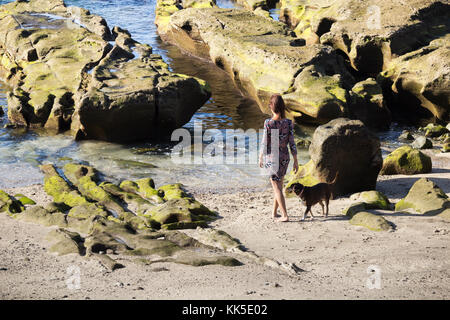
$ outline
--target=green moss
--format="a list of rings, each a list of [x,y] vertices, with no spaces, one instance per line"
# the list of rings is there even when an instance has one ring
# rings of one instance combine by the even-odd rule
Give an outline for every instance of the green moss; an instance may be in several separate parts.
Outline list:
[[[378,191],[372,190],[374,191],[366,191],[361,193],[360,198],[366,205],[367,209],[377,209],[388,210],[392,210],[392,205],[389,200],[385,195]]]
[[[381,175],[387,175],[404,174],[409,175],[423,173],[427,173],[431,172],[432,166],[431,158],[420,151],[413,148],[409,146],[402,146],[394,151],[385,158],[383,162],[383,166],[380,172]]]
[[[187,193],[183,190],[183,188],[182,184],[178,183],[176,184],[170,184],[162,186],[158,189],[159,191],[163,192],[164,196],[164,200],[169,201],[167,200],[175,199],[179,199],[188,197]]]
[[[5,212],[9,215],[13,215],[19,213],[20,213],[24,210],[24,206],[20,201],[16,200],[4,191],[0,189],[0,212]]]
[[[23,204],[21,205],[35,205],[36,203],[35,201],[29,198],[24,195],[20,194],[16,194],[18,195],[14,195],[14,199],[15,198]]]
[[[138,187],[138,191],[140,195],[144,198],[149,200],[155,203],[163,203],[165,199],[161,198],[164,196],[164,192],[155,189],[155,185],[153,179],[149,178],[144,178],[146,179],[141,179],[136,181],[136,183]]]

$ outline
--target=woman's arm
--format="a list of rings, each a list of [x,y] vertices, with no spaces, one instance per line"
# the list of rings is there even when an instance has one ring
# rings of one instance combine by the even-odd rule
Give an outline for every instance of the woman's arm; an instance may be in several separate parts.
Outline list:
[[[289,124],[289,145],[291,153],[294,159],[294,163],[293,167],[295,174],[298,170],[298,167],[297,150],[294,138],[294,126],[292,121],[290,121]]]
[[[262,146],[259,159],[259,165],[262,169],[263,165],[263,156],[270,152],[269,149],[269,141],[271,141],[270,132],[270,130],[268,126],[268,121],[267,119],[264,123],[264,131],[263,135]]]

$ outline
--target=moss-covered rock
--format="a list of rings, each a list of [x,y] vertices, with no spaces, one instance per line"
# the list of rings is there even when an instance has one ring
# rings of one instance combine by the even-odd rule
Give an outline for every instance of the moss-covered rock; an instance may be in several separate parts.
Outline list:
[[[450,152],[450,143],[446,143],[442,146],[441,151],[441,152],[446,153],[446,152]]]
[[[184,223],[191,223],[197,221],[204,221],[201,223],[204,223],[205,216],[212,218],[216,216],[210,210],[200,203],[198,201],[187,198],[180,198],[178,199],[171,199],[163,204],[156,207],[151,211],[150,218],[158,223],[162,226],[166,224],[171,224],[179,222]]]
[[[57,211],[55,212],[51,212],[40,206],[31,206],[21,213],[13,216],[19,220],[33,223],[38,224],[45,226],[57,226],[62,228],[66,228],[68,226],[66,216],[65,214]]]
[[[412,209],[418,213],[431,215],[438,214],[447,208],[450,208],[450,202],[445,192],[441,189],[432,181],[426,178],[421,178],[415,182],[409,191],[406,197],[400,200],[395,206],[395,211],[401,211],[407,209]]]
[[[310,159],[305,165],[299,166],[299,170],[295,174],[293,171],[287,176],[288,182],[285,188],[286,197],[295,197],[296,195],[287,191],[290,186],[295,183],[300,183],[305,186],[312,186],[317,184],[321,182],[316,173],[315,168],[314,162]]]
[[[392,226],[384,217],[368,212],[363,211],[357,213],[351,218],[349,222],[353,225],[362,226],[369,229],[373,231],[387,231],[392,230]]]
[[[351,218],[356,214],[359,212],[361,212],[367,210],[367,204],[363,202],[357,202],[359,203],[354,203],[348,207],[344,209],[342,213],[348,217]]]
[[[4,191],[0,189],[0,212],[5,212],[9,215],[13,215],[22,212],[24,209],[24,205],[19,201],[15,199],[8,194]]]
[[[368,209],[372,209],[391,210],[393,209],[393,205],[392,205],[387,197],[382,193],[378,191],[374,190],[370,191],[365,191],[358,194],[352,195],[352,198],[355,198],[356,200],[357,201],[365,203],[365,208]]]
[[[7,95],[9,120],[16,125],[31,127],[45,127],[52,130],[63,131],[70,129],[76,139],[97,139],[121,141],[151,138],[162,131],[170,131],[188,122],[196,110],[208,100],[210,92],[205,82],[193,77],[172,73],[160,55],[153,54],[150,46],[138,43],[124,30],[115,27],[113,37],[105,20],[82,8],[66,7],[63,1],[55,1],[53,7],[49,1],[34,0],[13,2],[1,5],[0,56],[1,77],[13,88]],[[152,130],[148,128],[148,123],[153,123]],[[31,24],[33,28],[23,27]]]
[[[18,194],[14,195],[15,200],[16,199],[20,202],[25,206],[26,205],[35,205],[36,203],[35,201],[26,196],[22,194]]]
[[[380,174],[384,175],[388,175],[403,174],[410,175],[422,173],[427,173],[431,172],[432,168],[432,163],[431,158],[420,151],[413,148],[409,146],[403,146],[395,150],[384,159],[382,168]]]
[[[423,128],[424,133],[425,131],[425,136],[430,137],[438,137],[443,135],[444,134],[449,132],[449,130],[445,127],[444,126],[431,123],[429,124]]]

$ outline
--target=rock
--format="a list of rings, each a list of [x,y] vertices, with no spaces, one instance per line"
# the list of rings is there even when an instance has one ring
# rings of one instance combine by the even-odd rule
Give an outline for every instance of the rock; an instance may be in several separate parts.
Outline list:
[[[433,144],[430,139],[427,139],[427,138],[423,136],[418,136],[410,146],[416,149],[431,149],[433,148]]]
[[[0,31],[0,78],[8,83],[13,89],[7,93],[9,120],[14,124],[29,127],[43,127],[58,131],[70,130],[76,139],[96,139],[122,141],[155,138],[187,123],[194,113],[210,96],[209,88],[203,80],[170,72],[162,57],[152,53],[152,48],[134,41],[123,29],[115,29],[113,46],[108,42],[112,37],[105,20],[81,8],[74,7],[66,8],[62,0],[53,6],[41,4],[46,0],[33,0],[29,2],[12,2],[0,6],[0,17],[2,24]],[[82,23],[82,28],[73,22],[74,17]],[[62,19],[52,19],[47,15],[57,15]]]
[[[38,224],[45,226],[57,226],[63,228],[68,227],[67,219],[65,214],[60,212],[54,211],[56,212],[51,212],[40,206],[33,206],[28,208],[20,214],[17,214],[13,217],[19,220],[33,223]]]
[[[352,118],[361,120],[366,126],[377,129],[387,130],[391,123],[391,115],[390,110],[386,107],[382,92],[381,86],[376,82],[374,78],[369,78],[355,84],[350,92],[349,111]]]
[[[356,201],[359,201],[364,203],[365,205],[365,209],[371,209],[392,210],[393,206],[385,195],[378,191],[374,190],[370,191],[366,191],[355,195],[352,195],[352,198],[356,198]]]
[[[350,224],[365,227],[373,231],[388,231],[393,229],[391,224],[383,217],[369,212],[362,211],[355,214],[350,220]]]
[[[450,143],[445,143],[442,147],[441,152],[446,153],[446,152],[450,152]]]
[[[386,99],[391,110],[398,117],[413,123],[419,123],[425,121],[450,121],[450,106],[448,88],[450,85],[450,68],[447,57],[450,53],[448,45],[450,38],[450,33],[446,36],[432,41],[426,46],[398,57],[389,62],[384,71],[379,75],[378,79],[384,89]],[[430,132],[431,136],[435,136],[435,132]],[[450,8],[450,4],[446,6]]]
[[[319,178],[316,170],[315,169],[315,163],[311,160],[304,165],[300,166],[297,175],[292,171],[287,175],[288,183],[285,188],[286,197],[295,197],[297,196],[293,193],[288,192],[288,188],[295,183],[300,183],[305,186],[312,186],[317,184],[321,182],[320,178]]]
[[[219,265],[231,267],[237,266],[241,266],[243,264],[234,258],[226,256],[222,256],[206,257],[195,254],[194,255],[190,254],[191,255],[184,255],[179,257],[171,258],[160,259],[154,262],[175,262],[180,264],[184,264],[199,267],[197,266],[215,265]]]
[[[403,146],[398,148],[386,157],[383,162],[383,166],[380,173],[382,175],[390,175],[401,174],[410,175],[422,173],[429,173],[432,169],[432,165],[431,158],[420,151],[413,148],[409,146]]]
[[[5,212],[9,215],[13,215],[22,212],[24,209],[24,205],[19,201],[15,199],[8,194],[4,191],[0,189],[0,212]]]
[[[450,222],[450,209],[445,209],[445,210],[441,212],[438,216],[444,220]]]
[[[178,46],[196,56],[209,59],[229,73],[240,90],[255,99],[263,112],[269,113],[268,102],[271,95],[277,93],[282,95],[286,103],[289,117],[294,117],[303,122],[322,123],[344,115],[347,111],[347,90],[354,81],[352,76],[347,71],[340,56],[327,46],[319,45],[305,46],[304,42],[293,36],[291,31],[282,23],[243,10],[214,8],[206,9],[189,8],[172,13],[169,18],[162,21],[157,16],[158,31],[162,39]]]
[[[156,207],[148,213],[152,220],[160,224],[163,229],[170,229],[177,228],[181,226],[187,226],[191,229],[197,223],[201,226],[205,225],[205,220],[209,221],[215,218],[215,215],[199,202],[188,198],[182,198],[178,199],[171,199],[163,204]],[[180,223],[182,224],[172,225],[175,223]],[[164,225],[169,224],[169,227]]]
[[[441,125],[438,125],[431,123],[422,129],[425,131],[425,136],[430,137],[438,137],[443,135],[450,132],[449,131],[446,127],[445,127]]]
[[[361,212],[367,210],[367,204],[363,202],[360,202],[350,205],[348,208],[344,209],[342,213],[348,217],[351,218],[356,214],[359,212]]]
[[[409,191],[406,197],[402,199],[396,204],[395,209],[397,211],[401,211],[410,208],[417,212],[422,214],[433,215],[441,213],[445,209],[450,208],[450,202],[445,192],[441,189],[432,181],[426,178],[421,178],[415,182]]]
[[[289,181],[289,185],[304,178],[306,178],[315,184],[316,181],[325,182],[332,182],[336,177],[336,181],[332,188],[334,196],[375,189],[378,175],[382,165],[382,160],[379,139],[363,125],[362,121],[339,118],[319,127],[315,130],[309,151],[312,163],[305,165],[308,167],[306,171],[310,175],[305,175],[300,169],[297,175]]]
[[[327,0],[281,0],[280,19],[288,23],[299,37],[306,39],[318,37],[321,43],[331,45],[336,49],[341,50],[348,58],[352,67],[362,73],[375,74],[382,71],[388,62],[396,55],[400,55],[416,49],[433,40],[449,32],[448,15],[449,6],[439,1],[427,1],[409,0],[393,3],[387,0],[377,1],[376,5],[370,2],[337,0],[331,2]]]
[[[194,234],[195,239],[205,245],[217,248],[221,250],[232,252],[236,252],[236,251],[240,252],[244,249],[241,243],[236,239],[232,237],[227,233],[221,230],[201,228],[197,228],[195,235]]]
[[[22,194],[17,194],[13,196],[15,198],[25,206],[26,205],[35,205],[36,203],[35,201],[29,198]]]
[[[44,189],[48,195],[52,196],[55,203],[62,203],[71,208],[78,206],[85,206],[85,208],[90,208],[94,211],[102,210],[102,207],[100,207],[94,203],[90,202],[82,195],[78,191],[74,189],[68,184],[64,178],[59,175],[54,166],[50,164],[46,164],[39,167],[44,174]]]
[[[406,130],[405,129],[399,137],[398,140],[403,141],[410,141],[414,140],[414,139],[413,135],[408,131]]]
[[[84,248],[83,244],[84,240],[78,233],[59,228],[51,231],[47,234],[46,239],[52,243],[51,247],[47,250],[52,253],[56,253],[58,255],[64,255],[73,253],[81,255],[85,254],[84,253]]]

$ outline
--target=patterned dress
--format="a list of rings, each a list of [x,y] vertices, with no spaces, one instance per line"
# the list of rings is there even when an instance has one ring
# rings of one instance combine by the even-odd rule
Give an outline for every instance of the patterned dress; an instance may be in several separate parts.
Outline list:
[[[266,119],[264,125],[263,148],[263,154],[265,157],[264,166],[269,172],[271,179],[275,181],[281,181],[282,177],[286,174],[287,169],[290,159],[288,148],[288,143],[292,154],[295,158],[297,154],[296,144],[295,146],[293,131],[293,124],[291,120],[287,119],[278,120]],[[272,142],[271,144],[272,136],[277,133],[272,130],[278,130],[279,150],[278,154],[271,150]]]

